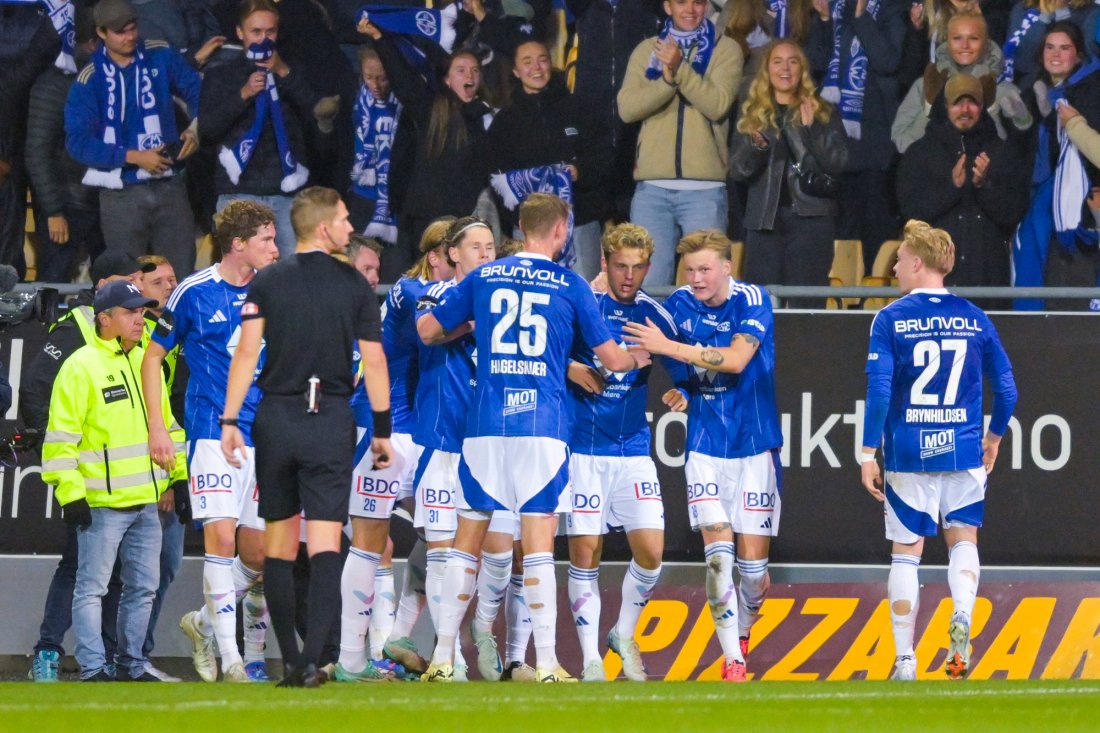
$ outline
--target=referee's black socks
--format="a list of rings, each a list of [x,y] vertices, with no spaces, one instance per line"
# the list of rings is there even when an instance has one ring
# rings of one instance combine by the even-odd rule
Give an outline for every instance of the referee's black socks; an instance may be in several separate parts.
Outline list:
[[[333,625],[339,616],[341,605],[341,578],[343,567],[343,560],[339,552],[328,551],[314,554],[310,558],[310,575],[307,616],[307,632],[301,657],[304,664],[317,664],[321,653]]]
[[[264,588],[272,624],[284,663],[295,668],[299,667],[300,657],[294,625],[295,613],[295,591],[293,574],[294,562],[268,557],[264,560]]]

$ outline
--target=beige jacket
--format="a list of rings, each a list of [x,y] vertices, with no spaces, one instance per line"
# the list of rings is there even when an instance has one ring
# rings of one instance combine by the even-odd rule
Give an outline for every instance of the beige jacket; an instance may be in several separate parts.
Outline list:
[[[650,80],[644,75],[657,37],[647,39],[636,47],[630,58],[622,87],[617,96],[619,113],[624,122],[642,122],[636,153],[634,176],[635,180],[676,179],[723,181],[727,178],[729,114],[741,81],[743,57],[739,44],[729,38],[720,35],[704,75],[700,76],[691,66],[690,59],[684,58],[674,78],[675,84],[669,84],[662,79]]]

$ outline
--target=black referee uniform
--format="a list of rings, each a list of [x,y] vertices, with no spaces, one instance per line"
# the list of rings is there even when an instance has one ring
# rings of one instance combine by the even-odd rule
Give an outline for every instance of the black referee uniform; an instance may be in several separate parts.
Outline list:
[[[353,391],[353,344],[358,340],[381,342],[381,317],[378,301],[363,277],[352,268],[320,250],[300,253],[260,271],[250,287],[241,320],[264,318],[264,363],[257,384],[263,391],[253,425],[260,516],[269,521],[285,520],[302,511],[306,520],[347,521],[356,432],[349,399]],[[265,583],[272,620],[284,659],[298,673],[315,665],[326,637],[339,612],[342,563],[338,552],[321,552],[312,556],[306,643],[299,656],[294,629],[293,563],[269,558],[265,564]],[[311,379],[319,382],[319,394],[313,406],[308,401]],[[293,672],[286,680],[293,685]]]

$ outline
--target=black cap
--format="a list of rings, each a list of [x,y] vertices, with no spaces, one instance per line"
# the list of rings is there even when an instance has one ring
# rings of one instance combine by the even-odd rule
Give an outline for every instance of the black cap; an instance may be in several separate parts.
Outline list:
[[[90,274],[93,286],[101,280],[114,276],[129,276],[137,272],[147,273],[155,271],[156,267],[153,263],[140,264],[135,258],[124,252],[108,250],[102,253],[91,265]]]
[[[108,283],[96,293],[93,304],[93,309],[96,314],[114,307],[121,307],[129,309],[155,307],[159,302],[144,296],[134,284],[128,281],[120,280]]]
[[[96,27],[105,27],[114,32],[119,32],[132,21],[136,21],[137,15],[128,0],[101,0],[94,6],[93,15]]]

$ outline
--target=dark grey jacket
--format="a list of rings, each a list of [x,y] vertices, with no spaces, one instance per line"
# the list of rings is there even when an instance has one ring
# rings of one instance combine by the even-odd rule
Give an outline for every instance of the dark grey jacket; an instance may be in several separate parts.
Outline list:
[[[744,227],[751,230],[769,230],[773,228],[783,186],[788,186],[792,208],[800,217],[834,216],[838,213],[835,199],[812,196],[802,191],[793,164],[798,164],[804,170],[822,172],[838,177],[847,165],[848,151],[843,123],[834,109],[827,124],[816,120],[809,126],[803,126],[797,116],[798,110],[793,108],[794,115],[786,115],[783,131],[773,129],[763,133],[769,144],[766,149],[756,148],[750,135],[735,132],[730,148],[730,173],[735,180],[747,182],[749,186]]]
[[[47,216],[63,215],[68,208],[95,210],[98,206],[98,188],[83,185],[82,180],[87,168],[73,159],[65,147],[64,110],[69,90],[76,77],[51,66],[42,72],[31,89],[27,126],[25,158],[36,202],[41,212]]]

